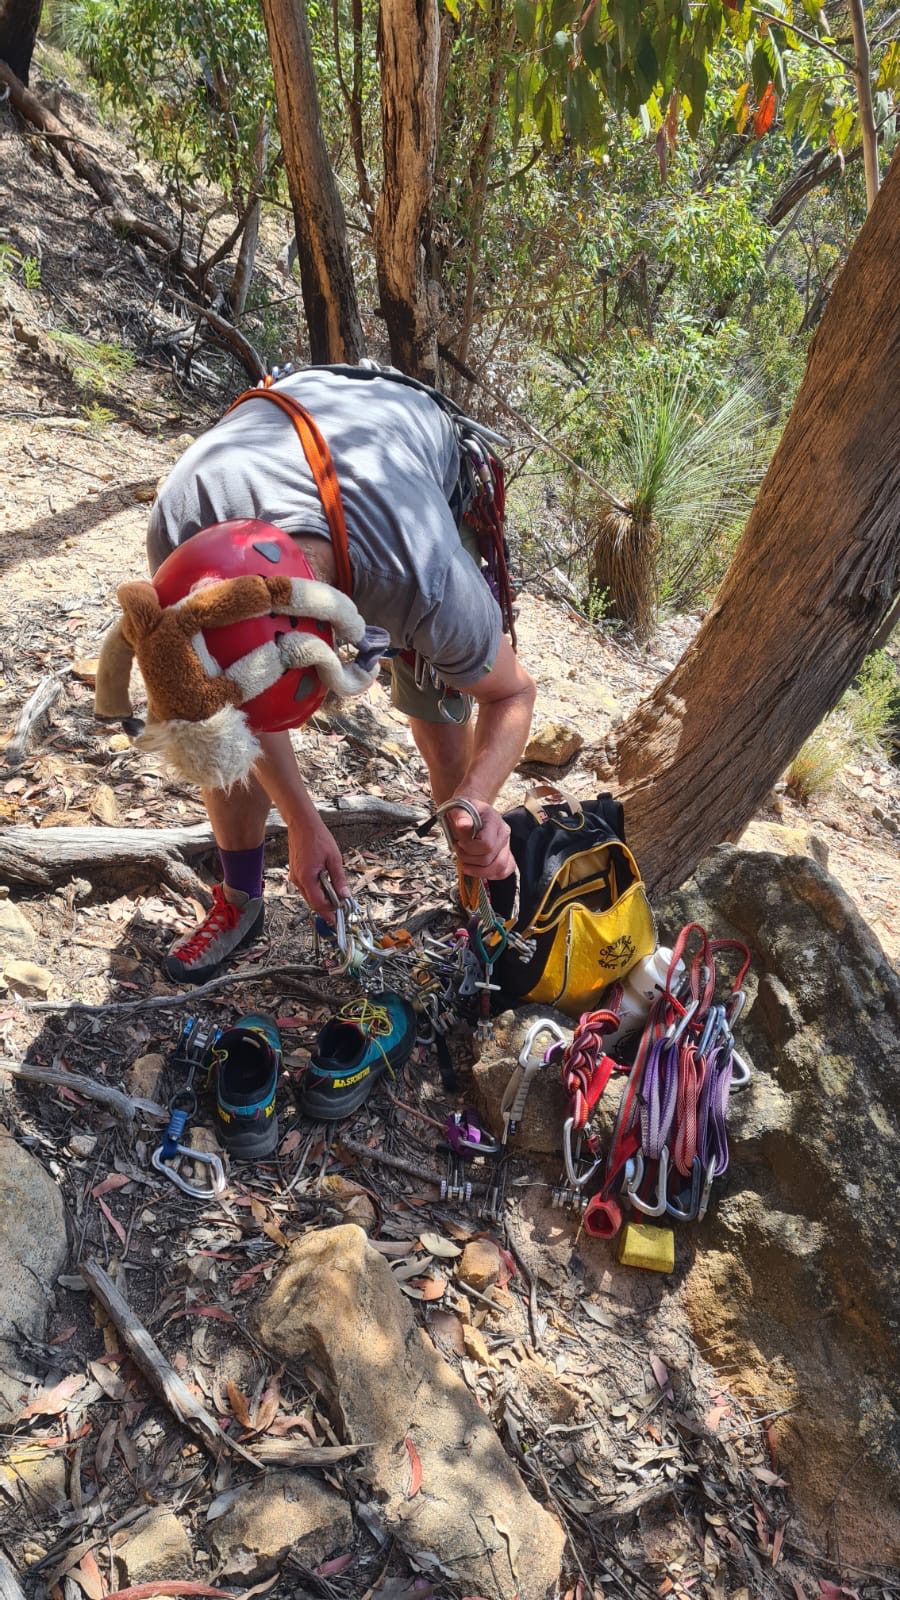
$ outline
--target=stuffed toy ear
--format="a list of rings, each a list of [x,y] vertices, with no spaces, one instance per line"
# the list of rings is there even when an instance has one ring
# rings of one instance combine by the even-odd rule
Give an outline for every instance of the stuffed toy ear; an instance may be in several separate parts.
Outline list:
[[[137,643],[158,627],[162,616],[162,610],[156,590],[149,581],[134,581],[120,585],[117,591],[117,598],[124,613],[124,630],[127,638],[133,643]]]

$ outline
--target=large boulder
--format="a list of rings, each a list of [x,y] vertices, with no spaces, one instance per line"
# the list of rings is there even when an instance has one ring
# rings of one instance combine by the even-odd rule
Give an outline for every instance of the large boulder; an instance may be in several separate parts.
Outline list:
[[[714,851],[682,889],[656,908],[662,937],[670,940],[686,921],[699,920],[715,935],[742,938],[752,949],[751,1004],[738,1025],[739,1044],[755,1066],[753,1083],[731,1103],[732,1165],[716,1209],[695,1236],[696,1254],[684,1288],[694,1332],[760,1414],[774,1413],[780,1463],[810,1531],[827,1528],[847,1561],[900,1561],[900,1389],[896,1361],[900,1308],[896,1199],[900,1128],[900,981],[840,884],[813,859],[723,847]]]
[[[465,1385],[420,1330],[385,1258],[372,1248],[360,1227],[344,1224],[293,1243],[261,1306],[258,1334],[274,1356],[291,1364],[310,1359],[326,1381],[337,1422],[348,1441],[369,1446],[360,1456],[360,1473],[378,1497],[384,1517],[397,1539],[423,1565],[451,1574],[462,1590],[501,1600],[551,1600],[556,1593],[565,1537],[559,1523],[530,1496],[485,1414]]]
[[[5,1289],[0,1307],[0,1427],[19,1411],[19,1403],[34,1375],[23,1365],[22,1336],[40,1341],[44,1334],[48,1305],[53,1295],[55,1280],[65,1266],[68,1250],[64,1208],[59,1188],[38,1161],[16,1142],[10,1132],[0,1124],[0,1281]]]

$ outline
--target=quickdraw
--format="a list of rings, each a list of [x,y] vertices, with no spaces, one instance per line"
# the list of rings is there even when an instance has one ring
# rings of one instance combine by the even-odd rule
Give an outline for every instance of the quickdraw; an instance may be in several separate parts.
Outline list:
[[[211,1200],[220,1196],[226,1189],[225,1175],[220,1158],[215,1154],[193,1149],[182,1142],[190,1119],[196,1112],[198,1103],[193,1084],[197,1072],[206,1066],[212,1048],[219,1032],[204,1021],[188,1017],[171,1060],[175,1067],[185,1066],[187,1070],[184,1086],[173,1095],[169,1103],[169,1120],[161,1143],[151,1156],[151,1165],[189,1197],[200,1200]],[[191,1183],[181,1175],[177,1164],[182,1157],[210,1168],[211,1185],[207,1189]]]
[[[749,965],[749,950],[737,940],[711,940],[698,923],[684,927],[673,950],[665,992],[650,1014],[622,1102],[607,1163],[604,1193],[609,1193],[618,1182],[632,1207],[648,1217],[670,1216],[679,1221],[702,1220],[708,1207],[712,1183],[728,1169],[727,1109],[731,1089],[749,1082],[749,1069],[740,1057],[737,1077],[731,1022],[739,1015],[745,999],[742,984]],[[742,961],[731,991],[724,1003],[715,1003],[717,954],[728,949],[737,953]],[[687,968],[687,994],[673,991],[673,976],[694,935],[700,944]],[[607,1204],[607,1221],[614,1221]],[[598,1206],[598,1221],[605,1220]]]
[[[598,1010],[581,1016],[570,1043],[561,1051],[561,1074],[563,1086],[569,1098],[568,1114],[563,1127],[563,1174],[552,1198],[554,1206],[584,1211],[588,1204],[587,1187],[602,1169],[605,1160],[600,1153],[598,1136],[591,1128],[591,1116],[614,1072],[621,1069],[617,1062],[604,1051],[603,1040],[618,1027],[618,1014],[612,1010]]]

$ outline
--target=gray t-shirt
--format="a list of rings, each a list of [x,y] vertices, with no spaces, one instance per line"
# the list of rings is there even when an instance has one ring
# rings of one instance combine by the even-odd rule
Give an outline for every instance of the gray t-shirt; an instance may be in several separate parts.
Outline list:
[[[293,373],[275,386],[299,400],[313,416],[330,448],[342,494],[353,577],[353,598],[366,623],[386,629],[394,646],[418,651],[450,686],[465,686],[483,676],[494,663],[502,630],[499,608],[475,563],[463,547],[447,501],[458,475],[458,451],[454,431],[445,413],[427,395],[386,378],[351,379],[326,369]],[[258,518],[289,532],[328,537],[328,526],[315,483],[290,417],[267,400],[244,403],[192,443],[162,486],[151,514],[148,549],[153,567],[175,547],[210,524],[240,518]]]

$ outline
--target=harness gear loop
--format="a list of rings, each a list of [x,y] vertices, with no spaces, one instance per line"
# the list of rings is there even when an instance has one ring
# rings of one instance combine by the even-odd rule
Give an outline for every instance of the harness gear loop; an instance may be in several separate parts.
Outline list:
[[[337,585],[344,593],[352,597],[353,583],[346,524],[340,487],[328,444],[310,413],[294,397],[278,392],[270,386],[245,391],[228,407],[227,415],[244,402],[262,399],[277,405],[291,420],[316,484],[328,525],[335,562]]]

